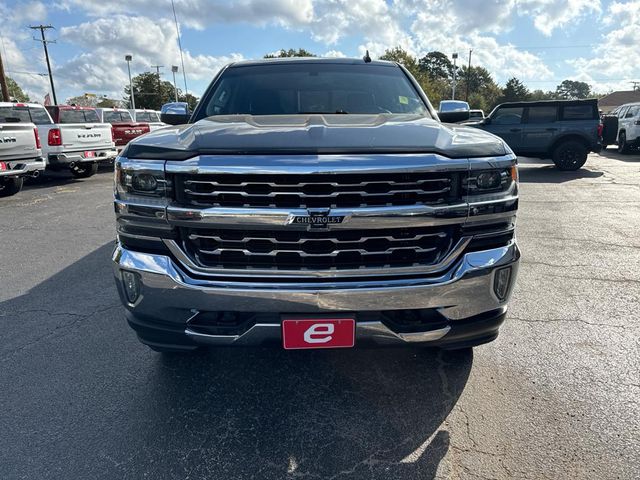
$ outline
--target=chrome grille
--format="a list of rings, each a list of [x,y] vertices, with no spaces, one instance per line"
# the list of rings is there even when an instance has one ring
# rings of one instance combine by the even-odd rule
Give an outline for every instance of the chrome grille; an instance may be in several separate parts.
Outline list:
[[[295,270],[388,268],[436,264],[445,257],[458,237],[454,227],[421,227],[389,230],[383,229],[352,231],[307,231],[223,230],[182,228],[181,233],[183,251],[199,266],[207,268]]]
[[[457,197],[459,191],[457,174],[437,172],[411,172],[407,173],[375,174],[311,174],[303,175],[289,174],[271,175],[261,174],[177,175],[176,184],[176,199],[179,204],[201,207],[228,207],[319,208],[339,208],[411,205],[419,204],[430,205],[442,204]]]

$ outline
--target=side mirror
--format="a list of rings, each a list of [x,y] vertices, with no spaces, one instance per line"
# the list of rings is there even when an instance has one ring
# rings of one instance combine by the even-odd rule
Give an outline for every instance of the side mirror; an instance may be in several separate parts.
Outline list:
[[[491,118],[489,117],[487,117],[483,119],[481,123],[484,125],[488,125],[491,124]]]
[[[165,123],[171,125],[180,125],[188,123],[191,115],[189,111],[188,104],[185,102],[171,102],[162,106],[161,111],[160,120]]]
[[[438,115],[442,123],[454,123],[469,120],[470,112],[469,104],[467,102],[454,100],[445,100],[440,102]]]

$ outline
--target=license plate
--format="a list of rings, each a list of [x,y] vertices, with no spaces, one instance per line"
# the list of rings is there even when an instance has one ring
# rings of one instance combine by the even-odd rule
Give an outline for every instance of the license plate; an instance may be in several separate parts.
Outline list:
[[[94,158],[95,156],[95,152],[93,151],[85,151],[84,153],[84,157],[87,158]]]
[[[284,349],[308,349],[331,348],[350,348],[354,346],[355,340],[355,320],[352,318],[332,318],[316,318],[312,319],[296,318],[284,319],[282,322],[282,331],[283,345]]]

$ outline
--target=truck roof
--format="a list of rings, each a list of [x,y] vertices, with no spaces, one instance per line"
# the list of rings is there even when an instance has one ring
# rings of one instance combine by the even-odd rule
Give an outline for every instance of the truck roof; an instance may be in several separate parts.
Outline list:
[[[291,64],[296,63],[319,64],[356,64],[360,65],[365,64],[392,67],[398,66],[396,62],[385,61],[381,60],[371,60],[370,62],[366,62],[361,58],[333,58],[311,57],[285,57],[283,58],[272,58],[240,61],[229,64],[229,67],[233,67],[254,66],[266,64]]]
[[[547,106],[560,104],[563,105],[591,104],[597,104],[597,99],[593,98],[593,99],[562,100],[548,100],[532,101],[510,102],[505,102],[498,105],[500,107],[506,106],[513,107],[525,107],[534,105]]]
[[[33,107],[44,108],[44,106],[40,104],[36,103],[22,102],[0,102],[0,107],[9,107],[13,106],[24,107]]]

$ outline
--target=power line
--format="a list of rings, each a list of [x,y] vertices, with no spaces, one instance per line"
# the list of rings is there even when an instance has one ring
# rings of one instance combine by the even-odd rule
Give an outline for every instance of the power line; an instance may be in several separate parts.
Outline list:
[[[54,84],[47,47],[47,43],[55,43],[55,41],[46,40],[45,35],[45,30],[55,28],[50,25],[41,25],[36,26],[30,26],[29,28],[33,30],[40,30],[41,34],[41,40],[34,37],[34,40],[41,41],[44,47],[45,54],[46,60],[49,76],[53,99],[54,105],[58,105]]]
[[[181,38],[180,31],[178,25],[176,13],[175,9],[174,0],[171,0],[172,7],[173,11],[174,20],[176,28],[177,35],[179,47],[181,62],[183,76],[185,88],[185,100],[187,100],[188,91],[187,84],[186,73],[184,65],[183,53],[181,43]]]

